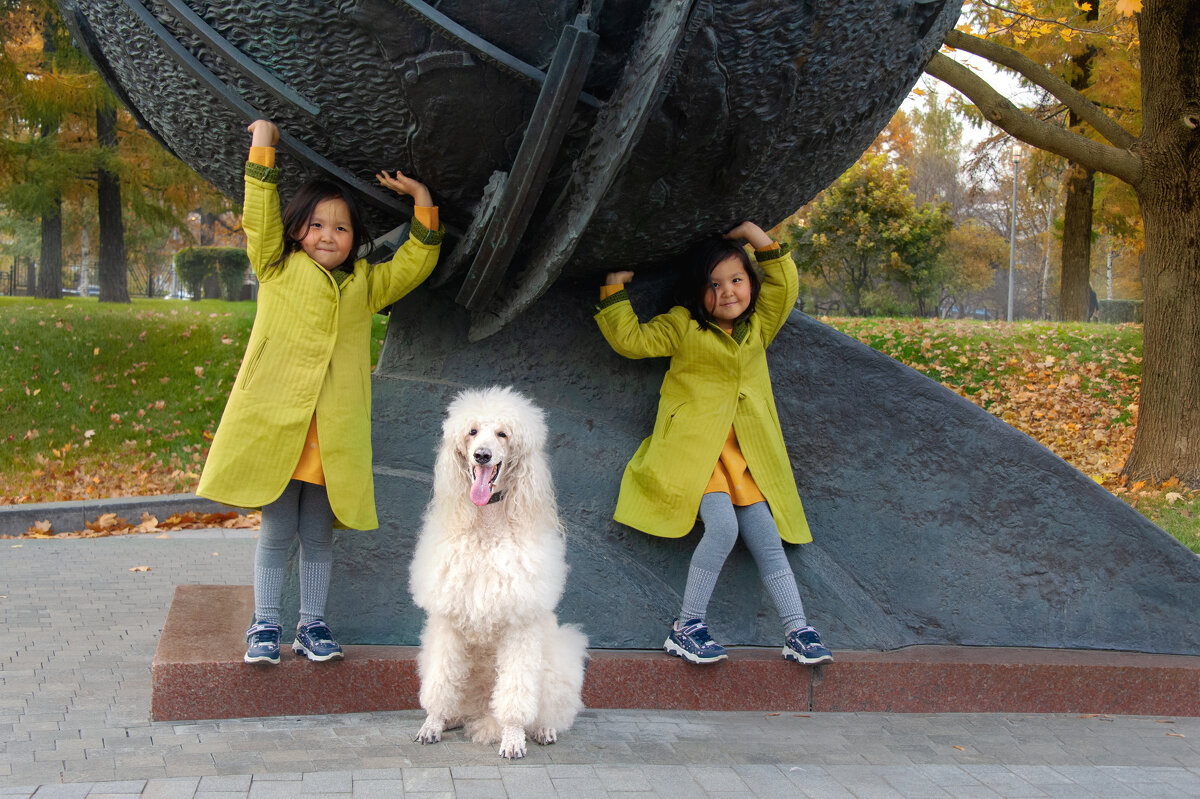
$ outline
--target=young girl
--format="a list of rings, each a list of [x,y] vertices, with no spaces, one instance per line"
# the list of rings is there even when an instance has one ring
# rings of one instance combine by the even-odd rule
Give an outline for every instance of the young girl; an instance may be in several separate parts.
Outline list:
[[[833,657],[808,622],[782,542],[805,543],[811,540],[782,437],[764,352],[788,317],[798,294],[798,275],[790,256],[758,226],[748,221],[696,248],[689,258],[694,273],[683,278],[689,307],[677,306],[641,325],[623,287],[634,275],[628,271],[609,274],[594,318],[614,351],[628,358],[670,357],[652,436],[644,440],[627,466],[622,479],[614,520],[653,535],[674,538],[688,534],[699,512],[705,530],[691,561],[681,610],[663,646],[666,652],[700,664],[723,660],[727,652],[709,636],[704,614],[719,573],[739,534],[750,550],[783,622],[785,659],[813,665],[831,662]],[[733,241],[749,241],[765,276],[761,283],[743,248]]]
[[[229,505],[263,509],[254,567],[255,620],[247,632],[246,663],[278,663],[281,637],[280,598],[287,552],[297,535],[300,540],[300,623],[291,649],[317,662],[343,657],[323,617],[331,570],[333,525],[361,530],[377,528],[371,466],[369,341],[373,314],[405,295],[429,276],[438,258],[442,235],[429,191],[423,184],[398,172],[393,176],[381,171],[377,180],[398,193],[412,195],[415,207],[409,237],[390,262],[373,266],[357,255],[371,241],[352,193],[329,181],[313,181],[302,186],[281,215],[273,162],[279,129],[264,119],[249,125],[252,141],[245,176],[244,226],[249,259],[260,284],[256,314],[247,349],[209,453],[196,493]]]

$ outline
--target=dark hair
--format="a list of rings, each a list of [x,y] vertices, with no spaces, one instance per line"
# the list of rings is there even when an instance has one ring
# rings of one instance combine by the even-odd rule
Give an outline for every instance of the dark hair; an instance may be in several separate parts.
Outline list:
[[[348,263],[352,264],[362,250],[362,257],[369,257],[372,238],[367,228],[359,205],[349,188],[339,183],[324,179],[313,179],[302,184],[282,212],[282,224],[284,231],[284,249],[278,263],[282,262],[291,254],[301,249],[301,241],[307,233],[308,225],[317,206],[326,199],[342,199],[347,205],[353,237],[352,246],[346,261],[338,267],[343,267]]]
[[[734,258],[740,261],[750,281],[751,297],[746,309],[734,322],[741,321],[753,313],[761,286],[761,279],[743,247],[727,239],[713,236],[702,240],[690,248],[685,255],[678,292],[677,303],[687,309],[703,330],[713,318],[706,308],[706,298],[712,290],[710,273],[723,261]]]

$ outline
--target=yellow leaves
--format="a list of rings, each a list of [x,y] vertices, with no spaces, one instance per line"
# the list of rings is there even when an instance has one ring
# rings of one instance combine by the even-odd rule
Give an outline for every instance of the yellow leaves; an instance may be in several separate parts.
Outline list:
[[[165,531],[218,528],[231,529],[258,529],[261,519],[261,513],[253,512],[244,515],[234,512],[201,513],[189,511],[172,515],[162,522],[148,512],[143,513],[139,524],[134,525],[114,513],[102,514],[94,520],[86,523],[84,530],[64,532],[55,534],[48,520],[39,521],[30,526],[26,532],[19,536],[0,535],[0,538],[69,539],[106,537],[135,534],[159,533],[158,538],[169,538]],[[129,568],[129,571],[150,571],[150,566]]]
[[[1177,501],[1181,501],[1185,499],[1184,495],[1179,492],[1172,491],[1165,494],[1165,499],[1169,505],[1173,506]]]
[[[193,370],[196,376],[202,378],[204,375],[204,367],[200,366],[193,366]]]
[[[34,538],[40,538],[51,537],[52,533],[52,523],[48,520],[35,521],[28,529],[26,533],[23,537]]]

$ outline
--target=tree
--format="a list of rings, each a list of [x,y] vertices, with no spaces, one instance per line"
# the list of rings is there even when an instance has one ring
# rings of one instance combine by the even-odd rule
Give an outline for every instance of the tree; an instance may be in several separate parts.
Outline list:
[[[194,208],[218,213],[230,206],[216,191],[161,147],[121,108],[82,53],[72,45],[52,0],[0,0],[0,203],[12,213],[42,220],[39,296],[62,297],[62,252],[79,241],[83,230],[98,231],[100,301],[129,302],[127,230],[136,229],[138,243],[165,239],[172,229],[188,230],[183,217]],[[137,253],[133,260],[145,260],[145,253]]]
[[[802,271],[817,276],[837,298],[843,312],[853,315],[909,312],[927,316],[935,306],[942,262],[940,258],[951,223],[941,206],[916,205],[908,187],[906,170],[890,165],[885,154],[867,154],[801,212],[801,222],[789,227],[788,235],[795,245],[795,260]]]
[[[0,201],[17,213],[40,218],[42,230],[36,295],[41,297],[60,298],[62,290],[63,208],[79,178],[88,168],[88,158],[81,158],[78,148],[60,148],[59,143],[65,126],[70,137],[79,131],[72,114],[77,108],[88,106],[88,99],[101,83],[96,78],[80,77],[80,69],[91,71],[82,55],[72,47],[54,4],[45,0],[3,0],[0,9],[0,95],[4,96],[2,127],[0,131]]]
[[[99,302],[131,302],[128,290],[126,252],[120,178],[108,162],[116,160],[118,143],[117,126],[117,108],[113,102],[101,102],[96,109],[96,122],[97,138],[102,151],[96,174],[99,235]]]
[[[969,219],[956,225],[948,236],[944,258],[956,268],[943,270],[944,279],[940,286],[939,315],[943,317],[954,316],[965,318],[975,310],[986,306],[988,300],[984,294],[995,282],[995,274],[1007,263],[1008,242],[994,230],[975,219]]]
[[[1018,139],[1128,183],[1138,196],[1146,244],[1142,271],[1144,295],[1143,369],[1137,430],[1132,450],[1123,472],[1128,479],[1161,482],[1173,477],[1191,486],[1200,486],[1200,81],[1200,0],[1117,0],[1115,11],[1129,15],[1136,26],[1141,76],[1141,129],[1135,136],[1095,104],[1044,67],[1012,49],[956,30],[947,35],[946,44],[975,54],[1015,71],[1057,98],[1104,141],[1097,141],[1022,112],[973,72],[942,53],[934,54],[925,71],[958,90],[980,109],[984,117]],[[1104,18],[1104,24],[1128,24],[1128,19]]]
[[[1138,127],[1138,77],[1136,64],[1137,42],[1133,25],[1112,25],[1113,3],[1096,0],[1011,0],[1004,5],[982,1],[969,5],[968,17],[976,29],[984,31],[988,40],[1010,46],[1044,67],[1111,114],[1129,130]],[[1107,206],[1097,201],[1107,178],[1083,164],[1069,160],[1063,182],[1059,286],[1061,318],[1080,320],[1087,318],[1092,239],[1097,226],[1108,231],[1114,219]],[[1050,94],[1044,93],[1040,102],[1028,111],[1037,118],[1057,123],[1083,135],[1095,135],[1076,113]],[[1101,20],[1101,8],[1106,10],[1106,18]]]

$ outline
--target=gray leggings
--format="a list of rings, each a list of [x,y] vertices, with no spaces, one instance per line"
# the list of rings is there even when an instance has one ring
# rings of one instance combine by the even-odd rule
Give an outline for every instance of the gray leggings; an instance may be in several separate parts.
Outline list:
[[[703,496],[700,506],[700,516],[704,524],[704,533],[693,554],[680,617],[683,621],[705,617],[708,603],[718,575],[739,536],[743,539],[757,564],[762,581],[775,604],[786,632],[805,626],[807,622],[792,570],[783,548],[779,533],[766,501],[747,506],[734,506],[727,493],[710,493]]]
[[[328,593],[332,559],[332,527],[335,518],[324,486],[291,479],[280,498],[263,507],[260,532],[256,549],[254,574],[255,616],[258,621],[278,624],[280,620],[280,598],[289,549],[296,538],[300,540],[300,623],[322,618]]]

